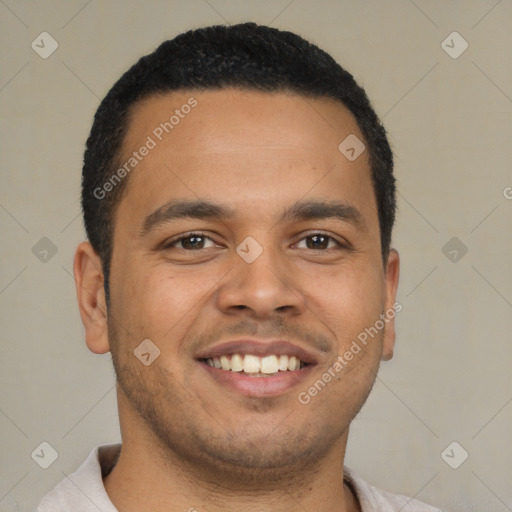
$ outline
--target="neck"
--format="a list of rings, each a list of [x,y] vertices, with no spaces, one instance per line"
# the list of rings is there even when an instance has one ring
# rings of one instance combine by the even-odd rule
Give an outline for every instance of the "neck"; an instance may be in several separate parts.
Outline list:
[[[121,454],[114,468],[104,479],[105,489],[115,507],[124,512],[190,512],[206,510],[210,512],[250,511],[297,512],[307,510],[319,510],[337,512],[360,512],[357,499],[343,480],[343,463],[348,431],[322,459],[296,468],[281,468],[277,470],[246,469],[226,467],[212,468],[185,460],[160,442],[139,416],[130,417],[130,427],[126,428],[126,421],[120,420],[123,439]]]

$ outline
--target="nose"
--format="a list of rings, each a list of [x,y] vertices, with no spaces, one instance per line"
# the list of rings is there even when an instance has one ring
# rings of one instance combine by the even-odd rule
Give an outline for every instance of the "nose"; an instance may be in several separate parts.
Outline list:
[[[292,316],[300,315],[304,311],[305,307],[303,294],[296,282],[297,276],[293,277],[292,269],[288,266],[283,256],[274,251],[264,248],[263,252],[253,263],[248,263],[236,254],[234,256],[234,269],[228,273],[217,293],[217,307],[226,314],[240,314],[241,310],[255,319],[262,319],[270,317],[277,313]]]

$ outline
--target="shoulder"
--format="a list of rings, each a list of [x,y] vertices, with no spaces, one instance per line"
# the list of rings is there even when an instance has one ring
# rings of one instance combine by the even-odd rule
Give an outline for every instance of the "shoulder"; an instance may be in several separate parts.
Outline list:
[[[344,480],[352,489],[358,498],[363,512],[442,512],[441,510],[412,498],[402,495],[394,494],[377,488],[371,485],[350,469],[345,467],[344,470]]]
[[[77,512],[88,512],[92,510],[97,511],[99,506],[103,512],[117,512],[110,501],[103,485],[102,474],[105,470],[104,465],[104,458],[101,456],[106,450],[109,454],[119,450],[120,445],[102,445],[94,448],[78,469],[59,482],[49,493],[44,496],[35,512],[66,512],[70,510]]]

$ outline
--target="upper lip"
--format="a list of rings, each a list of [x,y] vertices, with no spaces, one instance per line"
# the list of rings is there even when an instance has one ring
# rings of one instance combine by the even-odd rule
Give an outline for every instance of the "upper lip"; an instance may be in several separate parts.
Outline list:
[[[313,353],[290,342],[283,340],[265,340],[265,341],[245,339],[236,340],[227,342],[202,350],[196,357],[198,359],[209,359],[225,355],[238,354],[243,355],[250,354],[262,357],[273,355],[283,355],[294,356],[303,362],[309,364],[317,364],[317,358]]]

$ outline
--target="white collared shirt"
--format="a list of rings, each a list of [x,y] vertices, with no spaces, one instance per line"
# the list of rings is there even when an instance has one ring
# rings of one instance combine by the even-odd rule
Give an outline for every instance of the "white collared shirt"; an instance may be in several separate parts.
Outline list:
[[[55,488],[44,497],[37,508],[36,512],[119,512],[111,502],[103,484],[103,477],[109,472],[122,444],[99,445],[93,449],[83,464],[74,472],[57,484]],[[359,500],[363,512],[443,512],[438,509],[402,495],[393,494],[373,487],[352,471],[344,467],[344,480],[351,488]]]

